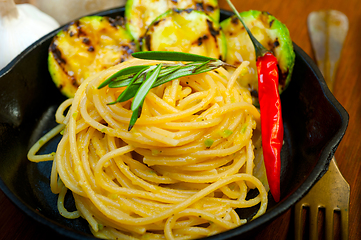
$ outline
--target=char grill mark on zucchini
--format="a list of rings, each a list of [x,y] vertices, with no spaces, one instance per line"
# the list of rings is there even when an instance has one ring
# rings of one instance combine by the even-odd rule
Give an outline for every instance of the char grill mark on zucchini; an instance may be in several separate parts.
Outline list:
[[[200,11],[192,9],[172,9],[159,16],[149,27],[143,39],[142,50],[147,51],[179,51],[192,53],[220,59],[225,59],[226,53],[226,44],[223,32],[221,30],[219,24],[213,21],[211,17]]]
[[[67,75],[70,80],[70,83],[73,87],[78,88],[79,85],[74,77],[75,76],[68,75],[70,74],[66,71],[65,70],[66,60],[62,58],[61,53],[61,52],[57,46],[55,45],[57,44],[52,44],[49,49],[52,53],[54,58],[63,72]],[[59,83],[58,87],[61,92],[63,90],[64,84]]]
[[[240,14],[244,21],[261,44],[273,52],[278,59],[279,69],[279,89],[280,93],[286,88],[290,81],[295,60],[295,54],[293,50],[293,44],[288,31],[287,27],[273,16],[267,12],[263,12],[252,10],[240,13]],[[254,93],[252,96],[257,96],[256,92],[258,88],[258,81],[254,48],[243,26],[236,16],[232,16],[221,23],[221,27],[225,34],[227,42],[228,53],[225,61],[230,64],[237,65],[246,60],[250,61],[249,72],[242,78],[246,80],[240,84],[246,87]],[[258,99],[254,99],[256,104]]]
[[[66,26],[54,37],[49,49],[48,65],[51,76],[55,84],[66,97],[73,97],[78,87],[87,77],[107,68],[122,62],[130,58],[132,53],[137,50],[131,36],[126,30],[121,19],[114,19],[106,17],[96,16],[84,17],[71,23]]]

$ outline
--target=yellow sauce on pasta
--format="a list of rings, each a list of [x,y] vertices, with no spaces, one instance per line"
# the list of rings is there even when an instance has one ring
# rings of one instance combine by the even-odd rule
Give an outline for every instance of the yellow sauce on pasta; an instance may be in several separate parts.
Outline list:
[[[152,89],[145,98],[141,115],[132,130],[128,132],[128,125],[132,113],[130,109],[131,101],[110,105],[106,104],[114,101],[123,89],[97,88],[106,78],[123,68],[143,64],[155,64],[159,62],[132,59],[89,78],[81,84],[73,99],[69,99],[59,106],[56,115],[56,121],[60,124],[37,142],[29,152],[28,159],[37,162],[53,160],[53,165],[50,183],[53,193],[59,194],[58,207],[60,214],[67,218],[83,217],[88,221],[92,233],[99,238],[118,239],[194,239],[216,234],[241,225],[248,221],[239,217],[235,210],[260,205],[259,209],[254,219],[264,213],[267,207],[267,191],[259,179],[254,176],[255,162],[255,131],[259,131],[260,114],[253,105],[249,91],[239,85],[237,78],[242,78],[242,73],[247,67],[248,62],[243,62],[233,74],[222,68],[214,71],[177,79]],[[36,155],[40,147],[59,133],[63,135],[55,154]],[[63,204],[67,189],[71,191],[75,200],[77,211],[68,213]],[[250,188],[257,188],[259,193],[256,197],[245,200]]]

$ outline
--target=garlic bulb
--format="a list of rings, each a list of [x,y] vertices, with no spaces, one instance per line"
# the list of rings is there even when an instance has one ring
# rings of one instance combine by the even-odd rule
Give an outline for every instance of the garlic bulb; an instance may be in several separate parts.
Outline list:
[[[20,4],[16,5],[13,0],[0,0],[0,70],[4,67],[15,57],[31,44],[49,32],[60,26],[55,20],[32,5],[30,4]]]
[[[29,2],[45,13],[51,16],[56,20],[62,25],[67,23],[71,21],[86,15],[100,11],[116,7],[119,7],[124,5],[126,1],[124,0],[29,0]]]

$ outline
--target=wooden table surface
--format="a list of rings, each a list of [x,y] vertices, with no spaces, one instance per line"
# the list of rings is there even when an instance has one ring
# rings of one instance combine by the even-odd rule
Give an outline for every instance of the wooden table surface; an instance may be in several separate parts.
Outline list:
[[[354,240],[361,239],[361,182],[356,178],[361,175],[361,64],[361,0],[302,0],[298,1],[286,0],[270,0],[272,1],[258,0],[246,1],[232,0],[239,11],[243,11],[252,9],[266,11],[274,15],[288,27],[293,41],[312,57],[314,56],[311,47],[307,27],[307,17],[310,12],[325,9],[333,9],[338,10],[346,14],[349,19],[349,32],[346,38],[336,78],[334,89],[334,94],[337,99],[344,107],[348,112],[350,117],[348,128],[345,135],[336,152],[336,157],[338,165],[343,175],[351,187],[351,192],[349,218],[349,239]],[[21,211],[0,191],[0,239],[63,239],[49,229],[37,223],[27,216]],[[291,209],[278,218],[257,235],[256,239],[266,239],[273,240],[294,239],[293,214],[293,210]],[[230,9],[225,0],[219,0],[220,7],[226,9]]]

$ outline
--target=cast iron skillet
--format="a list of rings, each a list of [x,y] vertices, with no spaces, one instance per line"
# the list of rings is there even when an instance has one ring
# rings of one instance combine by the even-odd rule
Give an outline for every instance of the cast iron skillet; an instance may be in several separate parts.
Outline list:
[[[51,163],[32,163],[27,160],[27,152],[35,141],[56,125],[54,118],[54,114],[57,107],[65,98],[61,95],[52,82],[47,69],[47,51],[52,38],[59,29],[42,38],[28,48],[0,72],[0,188],[15,204],[29,216],[42,224],[47,225],[65,238],[84,239],[95,239],[90,233],[88,225],[84,219],[69,220],[61,217],[57,210],[56,204],[57,196],[51,193],[49,186]],[[251,236],[276,217],[288,209],[305,195],[311,187],[327,170],[329,162],[344,134],[348,123],[348,114],[330,92],[319,70],[309,56],[295,44],[296,62],[292,79],[288,88],[282,95],[283,116],[285,131],[285,142],[281,155],[282,162],[281,181],[281,201],[276,204],[270,195],[269,208],[264,215],[242,226],[215,236],[207,239],[229,239],[242,236],[247,237]],[[96,14],[114,17],[124,14],[124,8],[118,8]],[[53,152],[56,148],[56,140],[45,146],[44,152]],[[75,208],[69,196],[65,206],[71,210]],[[232,13],[222,10],[221,15],[222,19],[229,17]],[[251,214],[254,209],[250,209]]]

